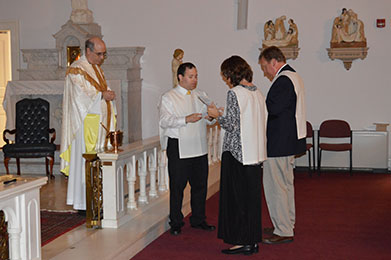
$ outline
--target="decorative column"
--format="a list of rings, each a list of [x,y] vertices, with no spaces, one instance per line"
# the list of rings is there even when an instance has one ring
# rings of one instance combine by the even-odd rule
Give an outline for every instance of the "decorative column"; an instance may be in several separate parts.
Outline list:
[[[128,185],[128,190],[129,196],[127,206],[127,208],[132,209],[137,209],[137,204],[135,198],[135,192],[136,172],[136,164],[135,155],[133,155],[129,163],[127,163],[127,168],[126,173]]]
[[[10,259],[13,260],[19,260],[21,259],[20,250],[19,251],[20,246],[21,234],[21,230],[16,228],[9,228],[8,231],[9,235],[10,247]]]
[[[140,60],[144,52],[145,47],[122,47],[118,48],[107,48],[108,57],[105,61],[102,67],[105,73],[106,79],[120,79],[122,86],[122,96],[120,97],[122,102],[123,112],[121,125],[124,132],[124,143],[130,143],[142,139],[141,101],[142,85]]]
[[[141,158],[138,160],[139,164],[138,170],[138,174],[140,178],[140,192],[138,200],[139,203],[143,203],[146,204],[148,203],[148,199],[146,195],[146,183],[147,169],[146,165],[147,161],[147,154],[145,150],[142,154]]]
[[[159,153],[159,172],[158,179],[159,177],[158,184],[160,193],[161,192],[167,191],[167,186],[169,186],[165,184],[167,184],[166,178],[167,166],[167,160],[166,151],[162,151],[162,149]]]
[[[148,159],[149,170],[150,174],[150,187],[149,196],[153,198],[156,197],[158,197],[156,186],[156,181],[157,163],[157,148],[154,148]]]

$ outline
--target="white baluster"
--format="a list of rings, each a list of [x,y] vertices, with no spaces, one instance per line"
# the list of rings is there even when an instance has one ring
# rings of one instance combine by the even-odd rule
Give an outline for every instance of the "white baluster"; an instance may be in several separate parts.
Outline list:
[[[212,164],[213,158],[212,152],[213,146],[213,126],[209,126],[211,127],[207,127],[207,138],[208,154],[208,163],[209,165]]]
[[[126,173],[128,184],[128,189],[129,195],[128,199],[127,208],[132,209],[137,209],[137,204],[135,198],[135,192],[136,172],[136,162],[135,157],[133,154],[129,163],[127,163],[127,169]]]
[[[222,135],[221,127],[219,124],[217,127],[217,131],[216,146],[217,156],[216,160],[219,161],[221,160],[221,156],[222,152],[221,153],[222,147],[222,138],[221,134]]]
[[[219,130],[218,125],[216,125],[214,126],[213,143],[213,162],[217,162],[218,160],[218,150],[219,144],[218,146],[219,134]]]
[[[147,173],[146,168],[147,158],[147,154],[145,150],[142,154],[142,157],[137,161],[139,161],[138,174],[140,178],[140,192],[138,200],[139,203],[148,203],[148,199],[146,193],[146,179]]]
[[[161,150],[159,153],[159,168],[158,179],[159,191],[163,192],[167,190],[166,179],[166,166],[167,162],[166,151]]]
[[[117,190],[117,209],[120,213],[126,213],[124,208],[125,199],[124,198],[124,181],[123,166],[119,166],[121,167],[118,167],[116,172],[117,184],[118,189]]]
[[[20,244],[21,240],[21,230],[17,228],[8,228],[9,239],[10,245],[9,243],[10,249],[9,251],[10,255],[10,260],[20,260],[21,258],[20,250],[21,246]]]
[[[158,197],[156,186],[156,181],[157,163],[157,149],[156,146],[153,150],[152,154],[150,155],[148,159],[148,163],[150,175],[150,187],[149,196],[152,197]]]
[[[165,173],[164,171],[165,175],[165,180],[167,188],[168,191],[170,186],[169,181],[169,177],[168,168],[168,164],[167,162],[165,169]],[[168,160],[167,158],[166,160]]]

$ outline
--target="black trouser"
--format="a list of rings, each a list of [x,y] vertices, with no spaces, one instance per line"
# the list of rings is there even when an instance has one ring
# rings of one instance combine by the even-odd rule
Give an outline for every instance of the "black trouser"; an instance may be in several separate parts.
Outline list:
[[[207,191],[208,167],[208,160],[207,155],[197,157],[182,159],[179,158],[179,154],[178,139],[168,138],[167,154],[168,160],[168,166],[170,190],[170,215],[169,215],[171,227],[180,227],[184,225],[182,212],[183,192],[189,180],[191,188],[191,207],[192,213],[190,220],[191,225],[197,225],[205,221],[205,206]]]

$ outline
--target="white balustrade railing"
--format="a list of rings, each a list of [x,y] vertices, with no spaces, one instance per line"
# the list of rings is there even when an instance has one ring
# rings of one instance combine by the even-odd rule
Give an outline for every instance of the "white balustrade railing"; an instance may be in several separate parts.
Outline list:
[[[117,154],[113,151],[99,152],[98,155],[102,163],[103,201],[103,213],[102,228],[117,228],[131,219],[132,212],[136,212],[142,207],[149,203],[150,200],[158,198],[160,194],[164,193],[168,191],[168,176],[166,152],[160,149],[160,140],[158,136],[121,146]],[[220,134],[220,128],[218,124],[208,126],[208,153],[209,165],[219,161]],[[125,191],[126,187],[128,192],[127,201]],[[138,183],[138,190],[136,188]],[[149,176],[149,182],[147,182]]]
[[[220,159],[221,147],[220,143],[221,137],[221,128],[219,124],[215,122],[215,124],[208,126],[207,127],[208,150],[208,159],[209,165],[210,165],[219,161]]]
[[[127,209],[132,210],[137,210],[139,205],[143,205],[147,204],[150,198],[156,198],[158,195],[156,184],[156,179],[158,152],[162,153],[158,136],[139,141],[121,146],[117,154],[111,151],[98,153],[98,156],[102,162],[103,201],[103,214],[102,227],[117,228],[131,219]],[[165,182],[164,178],[165,174],[166,165],[160,165],[165,161],[161,160],[159,164],[159,182]],[[166,185],[160,185],[158,182],[159,188],[159,192],[167,192]],[[147,179],[148,173],[150,178],[149,192],[147,195]],[[127,185],[128,195],[128,201],[126,203],[124,190]],[[136,187],[137,180],[139,185],[138,193]],[[122,181],[126,178],[127,182]],[[137,192],[138,197],[136,201]]]
[[[6,175],[0,177],[0,182],[12,179],[16,179],[16,181],[6,185],[2,183],[0,187],[0,210],[4,212],[5,219],[8,224],[9,244],[9,260],[34,259],[41,259],[42,257],[41,251],[40,200],[39,188],[47,183],[47,177],[31,177]]]

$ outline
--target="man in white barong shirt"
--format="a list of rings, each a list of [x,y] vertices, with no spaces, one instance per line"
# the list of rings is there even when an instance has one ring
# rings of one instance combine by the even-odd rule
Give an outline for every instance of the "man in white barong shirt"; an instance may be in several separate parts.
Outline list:
[[[106,57],[106,47],[104,42],[99,37],[92,37],[85,42],[85,54],[80,59],[76,61],[67,69],[64,88],[63,105],[62,133],[60,154],[61,160],[61,172],[68,177],[67,204],[78,210],[86,210],[85,160],[81,154],[91,152],[93,153],[107,145],[107,131],[100,125],[103,124],[109,130],[115,130],[115,108],[112,103],[115,98],[115,93],[108,88],[103,72],[100,66]]]
[[[266,202],[269,210],[269,214],[273,224],[273,228],[265,228],[264,233],[272,236],[262,239],[265,244],[276,244],[292,242],[294,237],[294,229],[296,216],[295,211],[294,186],[294,181],[293,168],[295,155],[304,153],[306,150],[306,125],[304,85],[302,79],[294,69],[287,64],[284,54],[278,47],[273,46],[263,50],[259,57],[259,63],[265,75],[272,83],[267,95],[266,104],[268,112],[267,127],[267,159],[264,163],[263,183]]]
[[[178,68],[177,73],[179,84],[174,88],[164,94],[161,98],[159,106],[160,119],[159,120],[159,130],[162,150],[167,150],[170,193],[170,212],[169,216],[172,235],[179,235],[184,224],[182,211],[183,193],[188,181],[191,187],[191,204],[192,214],[190,218],[191,227],[209,231],[215,230],[215,226],[209,225],[206,223],[205,206],[207,192],[208,168],[206,129],[206,123],[213,124],[215,120],[211,121],[203,118],[203,114],[210,119],[207,115],[207,106],[198,97],[207,95],[203,92],[196,90],[198,79],[198,75],[196,67],[191,63],[187,62],[182,64]]]

